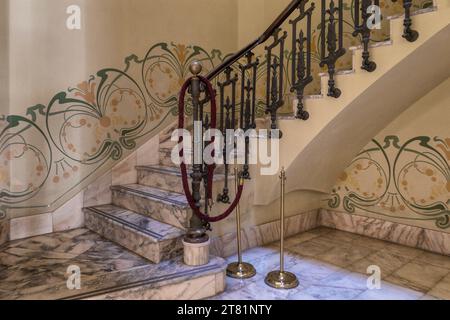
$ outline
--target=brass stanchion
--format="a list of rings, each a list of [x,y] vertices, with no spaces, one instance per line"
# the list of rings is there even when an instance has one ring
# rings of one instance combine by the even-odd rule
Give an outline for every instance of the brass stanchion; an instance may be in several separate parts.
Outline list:
[[[238,260],[239,261],[231,263],[227,266],[226,272],[227,276],[234,278],[241,279],[246,279],[255,276],[256,271],[253,265],[242,261],[241,236],[240,206],[239,203],[236,207],[237,242]],[[239,174],[237,167],[234,168],[235,182],[235,189],[237,193],[239,183],[239,179],[243,179]]]
[[[297,287],[299,284],[297,277],[292,273],[284,270],[284,209],[284,201],[286,174],[283,166],[280,175],[280,182],[281,186],[280,191],[280,238],[281,236],[280,245],[280,269],[268,273],[265,279],[265,283],[270,286],[274,288],[281,289],[291,289]]]

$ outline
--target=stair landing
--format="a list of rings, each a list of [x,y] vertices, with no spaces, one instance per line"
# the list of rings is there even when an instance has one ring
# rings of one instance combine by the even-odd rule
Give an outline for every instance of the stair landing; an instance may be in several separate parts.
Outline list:
[[[86,229],[76,229],[71,231],[61,232],[14,241],[0,247],[0,300],[36,299],[40,300],[59,299],[144,299],[148,300],[167,299],[201,299],[213,296],[224,290],[225,260],[212,256],[209,264],[197,267],[189,267],[183,264],[180,257],[154,264],[143,258],[113,243]],[[68,266],[79,266],[81,274],[81,288],[73,291],[67,288]]]

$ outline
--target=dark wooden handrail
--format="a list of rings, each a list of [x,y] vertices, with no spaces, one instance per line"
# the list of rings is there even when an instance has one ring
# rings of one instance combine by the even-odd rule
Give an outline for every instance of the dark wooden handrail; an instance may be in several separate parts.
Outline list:
[[[221,64],[217,66],[206,75],[207,80],[211,80],[226,69],[228,67],[241,58],[247,53],[259,45],[263,43],[273,34],[275,30],[279,28],[287,19],[298,7],[303,0],[293,0],[274,21],[259,38],[250,43],[246,46],[226,59]]]

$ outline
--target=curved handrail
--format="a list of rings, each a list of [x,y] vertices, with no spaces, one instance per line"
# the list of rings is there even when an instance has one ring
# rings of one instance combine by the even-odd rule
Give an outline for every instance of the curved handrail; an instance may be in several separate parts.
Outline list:
[[[259,45],[263,43],[273,34],[275,30],[279,28],[298,7],[303,0],[293,0],[274,21],[266,30],[261,36],[234,54],[229,57],[220,64],[210,71],[205,77],[206,79],[211,80],[226,69],[228,67],[241,58],[247,53]]]

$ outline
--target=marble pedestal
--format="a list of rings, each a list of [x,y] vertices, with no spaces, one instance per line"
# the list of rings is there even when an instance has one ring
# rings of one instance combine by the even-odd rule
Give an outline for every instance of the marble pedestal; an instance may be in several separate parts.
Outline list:
[[[210,240],[200,243],[190,243],[183,240],[184,254],[184,263],[189,266],[198,266],[205,265],[209,263],[209,254]]]

